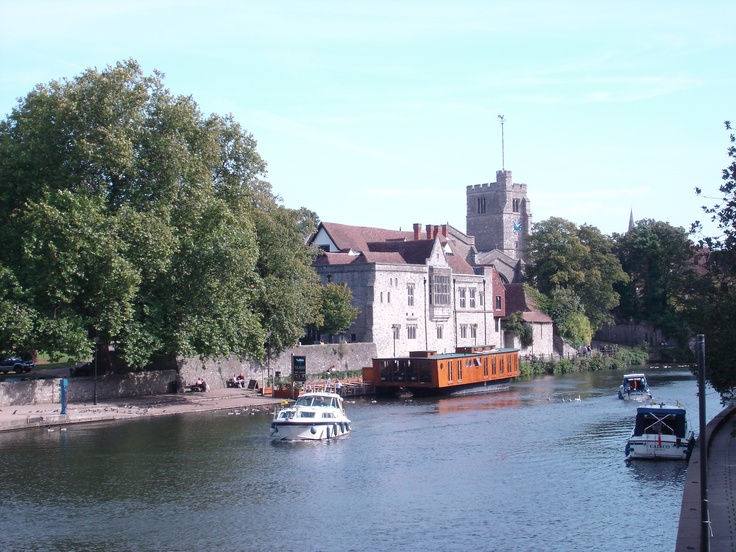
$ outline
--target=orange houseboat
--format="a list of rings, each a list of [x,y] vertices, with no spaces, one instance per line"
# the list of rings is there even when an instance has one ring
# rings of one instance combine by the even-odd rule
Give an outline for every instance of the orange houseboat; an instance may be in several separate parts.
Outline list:
[[[371,368],[364,369],[364,381],[374,381],[377,394],[395,394],[406,391],[419,395],[442,394],[459,395],[494,391],[507,387],[510,380],[520,374],[518,349],[496,349],[494,345],[468,347],[458,347],[455,353],[438,354],[434,351],[411,351],[408,357],[384,358],[373,359]]]

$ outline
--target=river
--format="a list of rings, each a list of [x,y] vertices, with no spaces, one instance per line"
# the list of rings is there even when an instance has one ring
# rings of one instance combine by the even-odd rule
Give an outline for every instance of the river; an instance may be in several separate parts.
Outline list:
[[[674,550],[686,467],[684,462],[625,462],[624,446],[633,425],[636,404],[615,398],[623,372],[610,371],[544,377],[513,383],[508,391],[469,397],[403,400],[363,398],[347,401],[354,432],[342,440],[316,443],[271,443],[268,434],[270,415],[265,411],[216,412],[156,418],[119,423],[69,426],[66,431],[35,430],[0,434],[2,498],[0,549],[16,551],[277,551],[450,550],[547,551]],[[690,426],[698,430],[697,379],[683,369],[650,367],[647,372],[655,399],[671,404],[678,400],[687,407]],[[718,394],[707,391],[707,419],[721,410]]]

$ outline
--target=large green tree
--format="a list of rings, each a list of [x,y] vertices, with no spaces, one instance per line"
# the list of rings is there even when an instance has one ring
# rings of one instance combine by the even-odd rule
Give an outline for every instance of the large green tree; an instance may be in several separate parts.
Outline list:
[[[335,335],[346,331],[354,321],[359,313],[358,309],[352,306],[352,293],[347,284],[338,284],[329,282],[322,290],[321,311],[320,309],[321,321],[318,325],[318,334],[326,333],[331,335]]]
[[[723,171],[719,197],[713,205],[703,206],[704,210],[716,224],[721,235],[704,237],[700,243],[711,261],[704,267],[706,269],[689,298],[689,318],[693,332],[705,335],[706,367],[706,377],[716,390],[722,393],[732,393],[736,387],[736,357],[733,353],[736,334],[736,136],[730,131],[730,145],[726,151],[731,162]],[[726,130],[731,131],[731,123],[725,121]],[[700,230],[700,224],[696,222],[693,229]],[[696,194],[702,194],[702,189],[696,189]]]
[[[589,320],[594,331],[612,321],[611,310],[619,304],[619,296],[614,287],[617,283],[624,282],[628,279],[613,251],[613,242],[610,237],[604,235],[595,227],[583,224],[579,227],[567,220],[556,217],[551,218],[534,225],[533,231],[528,240],[526,275],[532,285],[541,292],[548,296],[557,288],[570,290],[580,299],[586,316]]]
[[[687,325],[683,316],[684,300],[695,274],[692,269],[693,245],[685,229],[663,222],[646,219],[637,222],[635,226],[625,234],[614,234],[615,250],[624,270],[629,276],[629,281],[621,283],[616,287],[622,297],[617,313],[620,320],[648,321],[660,328],[669,336],[681,340],[688,336]]]
[[[293,211],[282,207],[266,179],[266,164],[256,150],[256,140],[229,116],[203,115],[191,97],[173,95],[163,86],[163,74],[144,75],[136,62],[130,59],[100,71],[91,68],[75,78],[36,86],[0,124],[0,315],[15,322],[1,333],[0,349],[8,350],[21,348],[84,357],[96,337],[102,345],[114,344],[117,356],[133,367],[183,356],[215,357],[221,355],[263,358],[268,337],[278,350],[297,342],[305,325],[313,322],[319,302],[319,282],[311,267],[312,255],[303,240],[316,216],[308,210]]]

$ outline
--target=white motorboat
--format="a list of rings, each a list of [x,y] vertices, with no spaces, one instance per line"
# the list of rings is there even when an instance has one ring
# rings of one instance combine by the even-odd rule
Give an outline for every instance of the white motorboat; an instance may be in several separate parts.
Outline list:
[[[621,399],[640,401],[651,399],[652,395],[648,384],[647,383],[646,376],[642,373],[633,373],[623,375],[623,381],[618,390],[618,398]]]
[[[634,429],[627,443],[625,452],[628,459],[688,459],[695,443],[694,431],[688,430],[686,411],[679,403],[676,407],[671,407],[664,404],[656,404],[638,407]]]
[[[273,440],[286,441],[315,440],[331,439],[347,435],[351,429],[351,423],[346,414],[342,397],[338,394],[326,392],[309,392],[299,396],[293,405],[286,406],[275,411],[270,430]]]

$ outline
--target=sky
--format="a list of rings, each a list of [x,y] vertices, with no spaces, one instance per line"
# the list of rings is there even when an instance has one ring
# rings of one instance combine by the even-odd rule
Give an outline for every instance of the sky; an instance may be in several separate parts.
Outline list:
[[[449,224],[465,232],[466,186],[496,181],[496,170],[512,170],[513,182],[527,184],[534,223],[554,216],[597,227],[606,234],[626,232],[632,211],[635,220],[653,219],[688,229],[694,220],[704,221],[707,236],[719,234],[700,207],[714,202],[728,158],[729,135],[722,122],[736,119],[736,4],[733,0],[681,1],[370,0],[339,1],[255,0],[134,0],[116,1],[0,0],[0,117],[4,118],[35,85],[74,78],[90,67],[100,69],[131,58],[139,62],[145,74],[162,71],[166,87],[174,94],[192,96],[204,114],[232,115],[258,141],[258,151],[268,164],[267,179],[286,207],[312,209],[322,221],[409,230],[413,224]],[[706,198],[694,195],[701,187]]]

